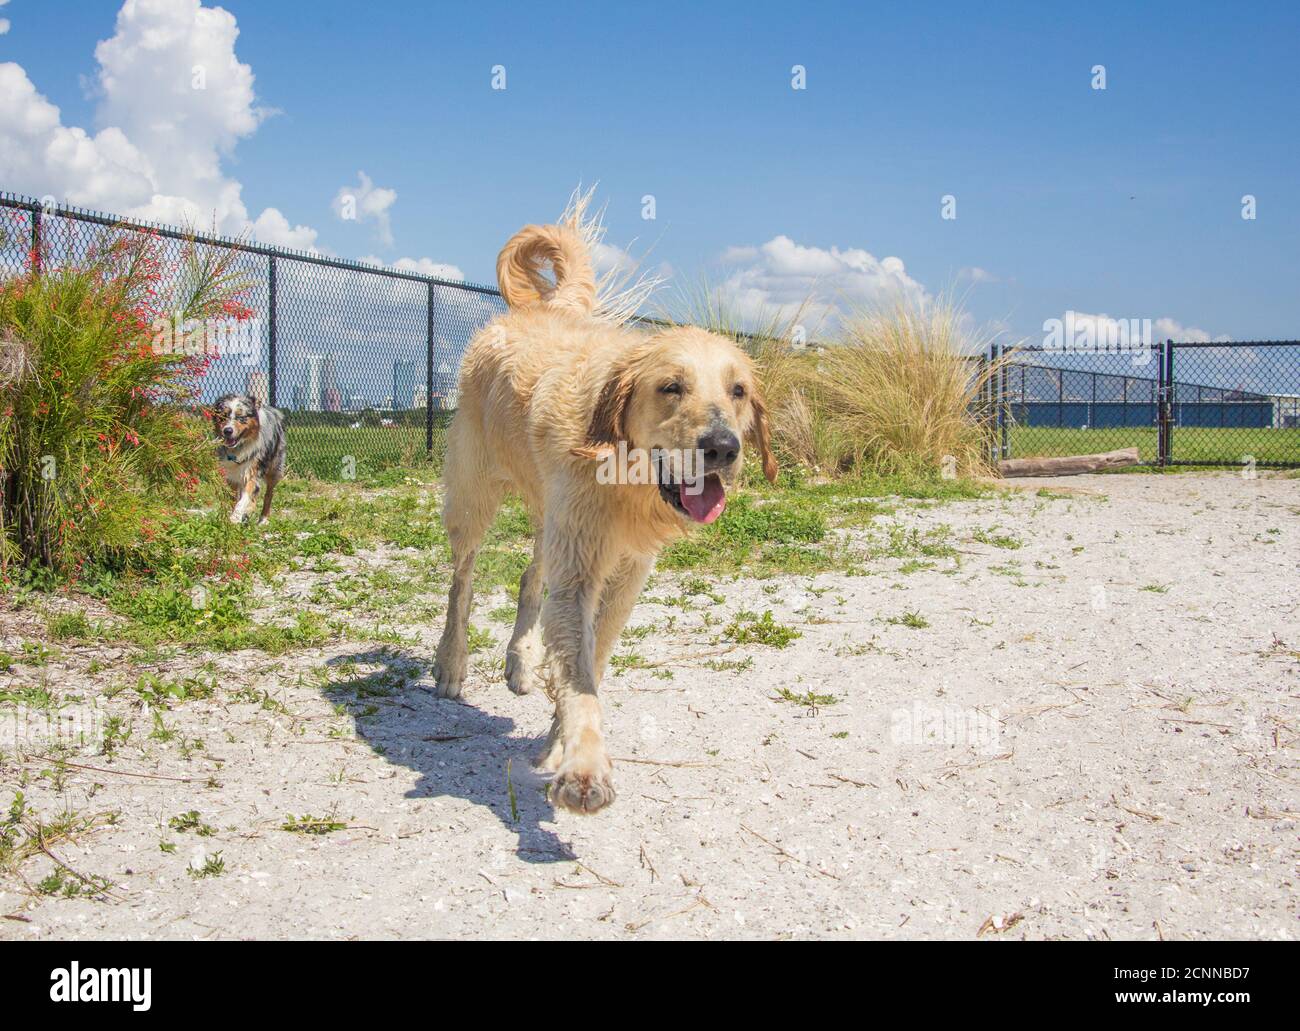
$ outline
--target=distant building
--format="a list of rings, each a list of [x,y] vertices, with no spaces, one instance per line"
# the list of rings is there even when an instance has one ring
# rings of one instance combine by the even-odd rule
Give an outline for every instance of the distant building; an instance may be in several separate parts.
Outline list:
[[[1268,396],[1273,405],[1273,428],[1280,428],[1293,429],[1300,428],[1300,394],[1273,394]]]
[[[293,392],[293,407],[308,411],[340,411],[342,407],[342,395],[338,388],[337,361],[333,355],[307,354],[304,361],[303,379]]]
[[[320,400],[322,409],[332,411],[338,411],[339,407],[330,408],[328,402],[331,397],[336,399],[341,396],[338,389],[337,372],[337,364],[334,355],[328,355],[323,358],[321,364]]]
[[[433,393],[446,397],[455,391],[457,386],[457,367],[450,362],[443,360],[437,366],[433,380]]]
[[[399,359],[393,362],[393,398],[392,407],[396,409],[409,409],[413,407],[414,394],[416,383],[416,365],[414,359]]]
[[[427,389],[425,385],[419,385],[414,389],[412,400],[411,407],[415,409],[423,409],[427,407]]]
[[[254,398],[260,405],[270,405],[269,390],[269,383],[267,373],[261,370],[253,370],[248,373],[245,392],[250,397]]]
[[[321,411],[322,383],[322,367],[325,356],[308,354],[305,359],[304,375],[300,390],[295,389],[295,407],[308,411]]]
[[[435,409],[440,410],[454,410],[458,403],[458,367],[445,360],[439,363],[435,371],[433,395],[435,399],[442,399],[440,403],[435,400]]]

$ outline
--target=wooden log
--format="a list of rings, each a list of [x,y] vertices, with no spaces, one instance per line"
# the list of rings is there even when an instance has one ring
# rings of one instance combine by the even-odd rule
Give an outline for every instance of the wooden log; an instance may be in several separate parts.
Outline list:
[[[998,464],[999,473],[1004,477],[1063,476],[1096,472],[1138,464],[1140,460],[1138,448],[1134,447],[1105,453],[1088,455],[1014,459],[1001,460]]]

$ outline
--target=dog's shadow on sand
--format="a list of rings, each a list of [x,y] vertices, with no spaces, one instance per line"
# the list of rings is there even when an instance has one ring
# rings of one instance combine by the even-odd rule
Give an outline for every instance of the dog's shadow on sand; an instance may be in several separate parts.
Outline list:
[[[516,853],[525,862],[544,863],[571,861],[577,858],[570,846],[540,824],[555,814],[545,795],[545,779],[532,768],[531,760],[541,749],[545,737],[514,737],[515,721],[487,713],[463,701],[438,698],[426,688],[413,683],[428,667],[392,648],[335,656],[325,664],[343,675],[332,680],[327,692],[333,702],[347,704],[353,715],[357,735],[388,762],[414,770],[420,778],[405,796],[412,799],[456,798],[487,809],[518,838]],[[350,671],[352,664],[372,671]]]

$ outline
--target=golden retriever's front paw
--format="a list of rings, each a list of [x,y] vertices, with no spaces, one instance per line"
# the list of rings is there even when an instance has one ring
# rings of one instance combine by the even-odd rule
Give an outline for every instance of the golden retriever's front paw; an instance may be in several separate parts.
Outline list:
[[[514,694],[523,695],[530,693],[536,688],[544,687],[543,679],[530,660],[522,653],[515,651],[507,651],[505,674],[508,687]]]
[[[554,804],[579,814],[592,814],[612,803],[616,796],[612,783],[610,765],[607,759],[597,762],[581,759],[563,762],[550,786],[550,797]]]
[[[449,698],[456,698],[460,696],[463,686],[465,674],[464,662],[438,659],[435,663],[433,669],[433,675],[435,683],[434,692],[438,697]]]

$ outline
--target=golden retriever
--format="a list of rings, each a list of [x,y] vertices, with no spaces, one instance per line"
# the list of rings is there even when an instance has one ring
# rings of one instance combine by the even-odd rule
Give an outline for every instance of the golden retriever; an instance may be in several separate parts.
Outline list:
[[[594,813],[615,799],[597,692],[604,668],[660,548],[693,525],[716,520],[743,464],[742,440],[755,441],[769,482],[777,476],[765,410],[749,357],[729,340],[690,326],[647,333],[602,322],[593,316],[597,292],[590,255],[580,228],[572,223],[524,227],[504,246],[497,263],[498,286],[510,309],[475,335],[462,364],[459,406],[448,432],[444,517],[454,563],[446,623],[436,655],[436,692],[448,698],[461,694],[467,663],[466,627],[475,554],[506,492],[521,495],[537,528],[532,562],[521,579],[517,616],[507,653],[506,680],[517,694],[541,685],[556,704],[552,727],[538,766],[552,775],[551,797],[555,804],[579,813]],[[549,264],[554,283],[541,273]]]

